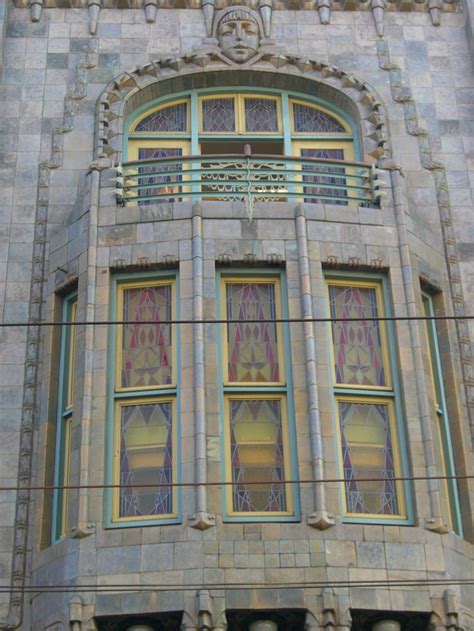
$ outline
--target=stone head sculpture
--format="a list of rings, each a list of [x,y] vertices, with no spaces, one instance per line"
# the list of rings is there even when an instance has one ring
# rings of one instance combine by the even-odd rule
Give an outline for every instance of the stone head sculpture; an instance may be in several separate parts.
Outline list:
[[[263,27],[260,16],[255,12],[244,6],[229,7],[223,11],[216,21],[215,26],[215,36],[218,40],[222,54],[237,63],[243,64],[250,59],[257,53],[263,33]]]

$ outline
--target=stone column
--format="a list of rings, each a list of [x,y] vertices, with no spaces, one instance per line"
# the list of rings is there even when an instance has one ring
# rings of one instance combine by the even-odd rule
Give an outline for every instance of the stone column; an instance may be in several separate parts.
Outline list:
[[[303,322],[305,357],[305,371],[308,401],[308,415],[309,423],[313,478],[315,481],[324,479],[324,458],[317,385],[316,365],[311,283],[309,262],[307,225],[303,206],[298,205],[296,209],[296,230],[302,316],[305,321]],[[326,496],[324,484],[313,482],[314,496],[314,512],[308,515],[308,525],[323,530],[335,524],[335,516],[327,512],[326,501]]]
[[[202,209],[199,203],[193,205],[192,228],[193,312],[193,321],[194,367],[194,425],[195,447],[195,481],[196,485],[195,496],[195,513],[190,519],[190,526],[200,530],[204,530],[215,525],[215,518],[208,513],[206,439],[207,441],[206,424],[205,367],[203,309],[203,246],[202,223]]]

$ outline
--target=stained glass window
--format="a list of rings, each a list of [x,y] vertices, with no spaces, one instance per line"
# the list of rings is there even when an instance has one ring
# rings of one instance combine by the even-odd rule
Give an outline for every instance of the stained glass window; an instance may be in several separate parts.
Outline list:
[[[347,513],[379,515],[396,515],[400,514],[396,483],[392,478],[397,477],[394,460],[388,405],[380,403],[366,403],[339,401],[339,416],[341,436]]]
[[[120,488],[119,517],[124,518],[172,514],[172,492],[173,474],[172,403],[168,401],[146,404],[126,405],[120,406],[120,484],[124,486]],[[154,484],[158,486],[140,486]]]
[[[170,162],[159,165],[155,164],[150,166],[139,166],[139,174],[143,176],[139,178],[138,183],[140,188],[139,193],[141,197],[147,197],[160,196],[159,198],[151,199],[141,199],[140,204],[154,203],[158,202],[165,203],[171,203],[175,201],[173,194],[178,194],[182,189],[175,184],[182,181],[182,176],[175,172],[182,170],[182,164],[178,161],[175,162]],[[182,148],[159,147],[154,148],[138,148],[138,160],[156,160],[164,158],[180,157],[183,153]],[[165,175],[172,172],[176,174],[173,175]],[[162,197],[169,194],[171,197]]]
[[[121,357],[121,388],[149,388],[155,386],[161,386],[172,383],[172,345],[171,324],[161,324],[162,320],[169,321],[172,317],[172,286],[168,284],[123,289],[123,320],[133,323],[123,326]]]
[[[346,132],[344,126],[335,118],[322,110],[306,105],[298,103],[293,103],[294,132],[301,132],[310,133],[327,132],[342,133]]]
[[[162,132],[185,132],[187,128],[187,103],[183,102],[162,108],[143,118],[136,126],[135,131]]]
[[[227,331],[228,382],[269,383],[280,381],[280,372],[278,352],[278,325],[269,321],[276,318],[275,289],[275,283],[257,282],[226,283],[226,315],[228,320],[242,320],[242,322],[228,323]]]
[[[174,409],[177,393],[173,359],[177,335],[169,321],[175,318],[174,291],[174,281],[163,278],[139,282],[127,282],[118,286],[117,319],[125,321],[118,329],[116,370],[114,476],[115,484],[121,485],[113,491],[112,520],[138,521],[142,518],[161,517],[172,518],[176,515],[175,492],[173,485],[177,463],[178,448],[175,442],[176,423]]]
[[[321,201],[321,198],[328,203],[339,205],[347,205],[347,195],[345,171],[345,166],[328,166],[324,164],[303,164],[303,175],[305,203],[317,203]],[[336,160],[344,160],[344,149],[327,149],[303,148],[301,151],[301,158],[310,158]]]
[[[425,331],[425,342],[428,353],[429,368],[433,391],[435,397],[432,416],[432,424],[434,439],[434,445],[438,469],[441,476],[455,476],[456,472],[454,455],[451,445],[450,428],[442,367],[438,343],[438,337],[435,320],[425,320],[423,324]],[[462,523],[460,514],[459,495],[457,480],[453,478],[440,480],[441,491],[445,514],[447,515],[450,528],[458,535],[462,536]],[[434,311],[432,299],[428,294],[422,294],[423,316],[430,318],[434,316]]]
[[[250,399],[232,399],[228,400],[230,419],[230,443],[233,492],[233,511],[238,512],[281,512],[286,510],[283,440],[282,435],[281,401],[277,399]]]
[[[274,132],[278,131],[278,121],[277,102],[273,99],[266,99],[253,97],[245,98],[245,128],[247,132]]]
[[[202,102],[202,127],[204,132],[230,132],[235,130],[235,102],[233,98],[214,98],[212,99],[204,99]]]
[[[63,306],[62,318],[69,325],[62,327],[61,333],[61,350],[60,348],[62,372],[60,376],[60,386],[58,394],[57,423],[56,435],[58,443],[58,457],[55,464],[54,479],[56,485],[60,487],[71,485],[73,472],[71,464],[72,456],[73,409],[75,374],[75,367],[77,351],[77,329],[75,323],[77,319],[77,297],[66,297]],[[53,539],[56,540],[65,535],[73,525],[73,517],[70,508],[71,490],[66,488],[59,488],[54,491],[53,506]]]
[[[352,318],[352,321],[340,321],[332,323],[336,384],[348,384],[354,386],[387,386],[387,381],[383,358],[383,350],[380,323],[372,318],[378,318],[376,288],[350,285],[330,285],[329,290],[331,317],[336,318]]]

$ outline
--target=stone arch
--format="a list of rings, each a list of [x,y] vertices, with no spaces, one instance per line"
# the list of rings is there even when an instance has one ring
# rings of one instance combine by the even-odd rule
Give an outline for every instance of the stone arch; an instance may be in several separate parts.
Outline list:
[[[334,66],[299,57],[272,53],[259,55],[255,63],[236,68],[225,63],[222,58],[205,51],[174,58],[163,58],[120,75],[107,85],[98,101],[97,108],[94,160],[107,159],[119,164],[121,159],[124,122],[129,114],[139,107],[160,97],[198,88],[238,85],[283,89],[305,93],[336,105],[357,122],[361,143],[362,159],[368,161],[375,158],[380,161],[382,166],[389,166],[392,162],[392,153],[389,139],[388,120],[383,103],[374,89],[366,82]]]

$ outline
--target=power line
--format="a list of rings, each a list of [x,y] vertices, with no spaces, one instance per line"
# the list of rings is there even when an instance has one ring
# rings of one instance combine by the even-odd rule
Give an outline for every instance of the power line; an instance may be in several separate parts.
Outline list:
[[[225,480],[225,481],[189,482],[168,482],[125,484],[91,484],[69,485],[7,486],[0,486],[0,492],[5,491],[37,491],[99,489],[155,488],[185,487],[220,486],[239,486],[238,482]],[[453,480],[465,480],[474,479],[474,475],[442,475],[438,476],[402,476],[378,477],[336,478],[289,480],[273,481],[272,484],[279,484],[283,485],[292,484],[317,484],[363,482],[383,482],[398,481],[402,482],[407,481]],[[252,485],[269,485],[268,479],[260,481],[251,481],[245,482],[245,486]]]
[[[474,320],[474,315],[432,315],[428,316],[398,316],[352,317],[348,318],[344,317],[334,318],[329,317],[307,318],[278,318],[253,320],[245,319],[196,319],[136,320],[73,321],[73,320],[54,322],[56,321],[30,322],[0,322],[0,327],[7,328],[24,327],[91,326],[136,325],[143,325],[158,324],[163,325],[208,324],[231,324],[248,323],[257,324],[264,323],[285,324],[311,322],[317,323],[358,322],[362,321],[371,322],[423,321],[445,321]]]
[[[36,592],[59,593],[94,593],[121,592],[128,593],[132,592],[181,591],[195,590],[201,588],[221,590],[235,590],[245,588],[250,588],[260,590],[272,589],[311,588],[318,588],[331,587],[336,589],[365,588],[418,587],[443,586],[469,586],[474,585],[474,579],[449,578],[435,579],[430,578],[422,579],[389,579],[345,580],[334,581],[326,580],[317,581],[277,582],[260,583],[254,582],[226,582],[214,583],[208,582],[181,584],[150,583],[139,585],[134,585],[123,583],[119,583],[103,585],[93,584],[72,584],[44,585],[16,587],[12,585],[0,586],[0,593],[13,593],[17,592],[32,593]]]

